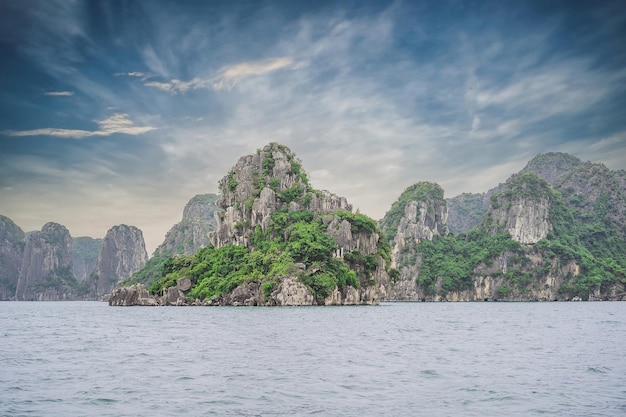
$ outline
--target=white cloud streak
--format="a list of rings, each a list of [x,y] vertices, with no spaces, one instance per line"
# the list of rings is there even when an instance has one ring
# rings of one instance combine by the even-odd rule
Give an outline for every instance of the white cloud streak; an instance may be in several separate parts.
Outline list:
[[[144,82],[145,86],[154,88],[174,94],[183,94],[190,90],[194,90],[204,88],[210,88],[214,90],[227,90],[232,88],[240,81],[245,78],[262,75],[283,69],[290,69],[295,70],[307,65],[302,62],[294,62],[291,58],[285,57],[279,57],[260,61],[250,62],[244,62],[234,65],[225,67],[220,70],[217,75],[205,78],[200,77],[196,77],[188,81],[184,81],[177,79],[173,79],[164,82],[160,81],[148,81]],[[135,73],[128,73],[129,76]],[[146,76],[140,72],[141,76]]]
[[[44,95],[49,96],[73,96],[74,94],[74,92],[70,91],[48,91],[50,92],[45,92]]]
[[[64,138],[81,139],[86,137],[103,136],[108,136],[116,134],[139,135],[155,129],[157,127],[145,126],[134,126],[133,122],[128,118],[128,114],[121,113],[117,113],[107,118],[97,122],[100,128],[92,131],[87,130],[73,129],[45,128],[20,131],[5,131],[4,134],[15,137],[38,136],[48,136]]]

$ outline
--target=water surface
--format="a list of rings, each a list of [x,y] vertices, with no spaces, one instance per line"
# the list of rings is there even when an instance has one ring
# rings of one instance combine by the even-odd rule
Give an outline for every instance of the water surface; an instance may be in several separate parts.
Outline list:
[[[626,414],[626,303],[392,303],[374,307],[305,307],[283,308],[237,307],[147,307],[113,308],[97,302],[0,302],[0,416],[145,416],[200,415],[251,416],[317,415],[321,416],[436,415],[490,416],[513,415],[612,416]]]

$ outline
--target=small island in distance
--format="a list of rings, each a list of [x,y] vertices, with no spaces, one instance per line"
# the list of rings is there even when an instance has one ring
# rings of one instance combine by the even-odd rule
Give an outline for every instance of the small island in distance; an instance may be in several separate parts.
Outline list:
[[[174,226],[149,260],[140,229],[122,224],[111,228],[104,239],[72,238],[64,226],[48,222],[40,232],[25,233],[7,217],[0,217],[0,259],[0,300],[109,300],[110,305],[243,305],[248,306],[377,304],[383,301],[518,301],[623,300],[626,295],[626,171],[611,171],[602,164],[587,162],[565,153],[539,154],[504,183],[482,194],[463,194],[446,200],[443,189],[436,183],[418,182],[408,187],[379,222],[353,209],[344,197],[313,188],[301,161],[284,145],[272,143],[250,155],[242,156],[219,184],[220,195],[209,194],[194,196],[185,208],[181,222]]]

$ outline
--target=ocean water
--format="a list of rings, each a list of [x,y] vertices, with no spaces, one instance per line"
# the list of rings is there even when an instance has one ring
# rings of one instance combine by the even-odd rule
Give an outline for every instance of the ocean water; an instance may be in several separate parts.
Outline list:
[[[505,415],[602,416],[626,415],[626,303],[391,303],[378,306],[277,308],[243,307],[146,307],[114,308],[98,302],[0,302],[0,416],[293,416],[501,416]]]

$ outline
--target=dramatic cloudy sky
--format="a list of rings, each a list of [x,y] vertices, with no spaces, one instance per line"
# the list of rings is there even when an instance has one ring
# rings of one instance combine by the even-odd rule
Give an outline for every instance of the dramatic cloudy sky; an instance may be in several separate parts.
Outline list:
[[[274,140],[287,145],[301,158],[314,186],[345,196],[357,208],[378,220],[407,185],[423,180],[439,181],[448,196],[487,190],[518,170],[538,152],[567,151],[585,160],[602,162],[613,169],[626,168],[626,1],[589,1],[311,1],[119,1],[3,0],[0,4],[0,211],[26,230],[40,229],[47,220],[64,224],[74,236],[103,237],[109,227],[125,222],[142,228],[150,253],[162,240],[167,230],[180,219],[184,205],[195,193],[217,192],[217,182],[239,158]]]

